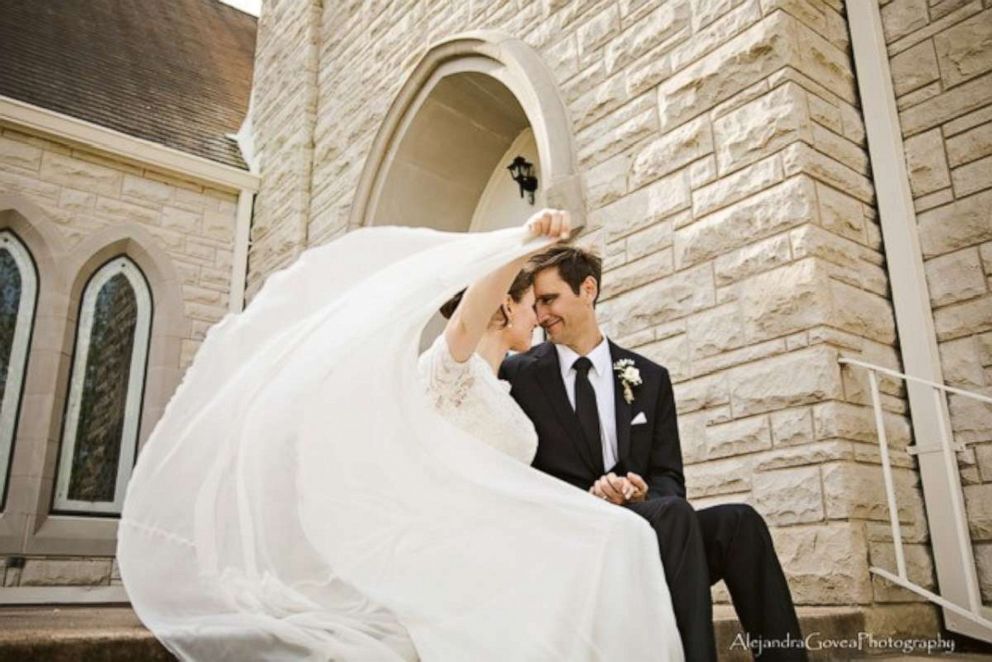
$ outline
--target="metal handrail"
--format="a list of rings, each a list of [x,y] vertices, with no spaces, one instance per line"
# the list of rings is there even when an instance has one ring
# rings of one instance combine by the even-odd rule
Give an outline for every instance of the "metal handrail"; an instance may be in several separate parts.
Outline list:
[[[926,385],[947,392],[953,393],[992,404],[992,397],[986,396],[961,389],[934,382],[902,373],[880,366],[872,364],[848,357],[841,357],[837,360],[841,363],[859,366],[870,370],[909,381]]]
[[[908,578],[890,460],[878,385],[877,373],[932,387],[938,411],[943,410],[946,405],[943,393],[952,393],[992,404],[992,398],[972,392],[904,374],[893,370],[848,357],[840,357],[837,362],[867,369],[878,439],[896,560],[897,574],[872,566],[869,571],[921,596],[973,622],[987,632],[988,639],[992,641],[992,620],[984,616],[974,559],[971,549],[971,539],[968,529],[963,495],[959,489],[952,493],[951,506],[961,560],[965,567],[971,567],[967,591],[969,604],[967,608],[957,604],[914,583]],[[958,469],[954,445],[942,416],[938,422],[940,437],[940,446],[934,449],[920,449],[919,444],[906,450],[911,453],[926,450],[941,451],[948,477],[956,479]]]

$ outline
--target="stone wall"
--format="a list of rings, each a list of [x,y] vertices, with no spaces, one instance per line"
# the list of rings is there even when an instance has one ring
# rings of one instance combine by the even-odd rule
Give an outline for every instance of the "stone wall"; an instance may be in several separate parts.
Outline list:
[[[882,17],[899,114],[945,383],[992,397],[992,171],[992,2],[976,0],[893,0],[882,3]],[[955,439],[972,445],[959,459],[984,601],[992,599],[992,407],[952,394],[948,400]]]
[[[320,39],[319,24],[321,0],[298,0],[293,1],[267,2],[259,19],[251,112],[257,160],[260,164],[261,186],[256,198],[249,250],[249,274],[245,296],[250,299],[262,284],[263,275],[288,265],[306,246],[310,196],[316,102],[317,51]]]
[[[415,63],[438,38],[469,30],[492,29],[513,35],[534,48],[552,71],[570,116],[594,240],[607,261],[601,313],[611,337],[668,367],[675,383],[690,499],[698,507],[729,501],[748,501],[766,516],[799,605],[852,605],[884,614],[877,622],[919,625],[918,633],[935,627],[934,610],[906,592],[869,577],[868,565],[894,566],[866,377],[837,364],[843,354],[899,369],[896,336],[842,1],[838,0],[565,0],[434,3],[413,1],[327,3],[321,20],[308,241],[317,244],[345,231],[354,192],[371,144],[392,100]],[[882,388],[912,578],[933,586],[926,525],[914,461],[904,450],[911,437],[902,385],[883,379]],[[294,247],[271,244],[251,268],[256,283],[291,257]],[[296,44],[282,43],[280,57],[268,56],[269,68],[280,69],[297,57]],[[259,205],[255,225],[273,228],[284,221]],[[285,84],[256,86],[256,98],[278,98]],[[275,15],[286,12],[287,0],[274,0],[265,7]],[[262,178],[285,175],[276,164]],[[260,44],[271,38],[262,20]]]
[[[0,192],[20,193],[42,208],[70,249],[93,231],[115,224],[134,222],[160,241],[159,246],[170,256],[183,284],[185,312],[190,321],[182,348],[182,368],[188,366],[208,328],[227,313],[238,196],[134,165],[110,159],[48,139],[23,133],[12,127],[0,126]]]
[[[96,232],[125,224],[150,236],[155,246],[144,245],[145,250],[158,249],[164,253],[182,283],[182,308],[187,322],[181,332],[178,360],[180,370],[185,371],[208,328],[227,314],[237,209],[237,194],[212,189],[129,163],[113,160],[63,143],[54,138],[31,135],[7,125],[0,125],[0,194],[18,194],[40,209],[45,217],[27,219],[34,223],[45,223],[42,234],[62,239],[62,257],[70,254]],[[23,554],[20,549],[0,549],[0,574],[3,586],[104,586],[121,584],[115,560],[107,556],[79,556],[92,553],[93,541],[78,541],[83,547],[75,546],[71,536],[66,537],[62,554]],[[15,465],[20,457],[46,457],[59,440],[42,431],[37,440],[25,431],[28,426],[44,427],[38,420],[26,421],[22,415],[14,447]],[[162,367],[150,363],[146,381],[144,419],[154,424],[172,392],[156,395]],[[47,506],[35,512],[28,497],[10,494],[5,516],[30,518],[39,524],[48,517]],[[11,483],[11,489],[34,488],[49,478],[31,475]],[[36,371],[55,372],[58,366],[28,362],[28,375],[37,375]],[[36,333],[32,343],[58,343],[62,340]],[[7,567],[5,555],[16,555],[24,565]],[[158,316],[152,323],[166,329],[175,321]],[[42,283],[58,277],[42,269],[38,275]],[[72,345],[62,346],[61,355],[67,359],[72,353]],[[159,302],[168,297],[152,288],[152,298]],[[54,402],[56,394],[45,392],[42,396]],[[98,524],[106,523],[105,518],[91,518]],[[75,334],[69,333],[67,342],[73,343]],[[51,429],[61,431],[58,420]],[[58,305],[69,305],[68,297]],[[113,550],[112,539],[105,547]],[[88,518],[68,518],[85,522]],[[69,280],[78,274],[65,274]]]
[[[116,559],[105,557],[38,557],[30,556],[22,559],[23,565],[6,565],[7,559],[0,559],[0,576],[3,580],[0,587],[65,587],[80,586],[84,587],[123,586],[119,569]]]

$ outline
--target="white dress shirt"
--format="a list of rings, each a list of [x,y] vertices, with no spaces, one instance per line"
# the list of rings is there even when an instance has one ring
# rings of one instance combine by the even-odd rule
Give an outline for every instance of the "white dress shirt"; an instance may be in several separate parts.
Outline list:
[[[612,364],[612,358],[608,342],[605,335],[600,343],[586,355],[592,364],[588,377],[596,395],[601,435],[604,468],[609,471],[617,462],[618,455],[615,410],[615,388]],[[562,377],[570,404],[575,410],[575,386],[576,372],[572,365],[581,356],[570,348],[561,344],[556,344]]]

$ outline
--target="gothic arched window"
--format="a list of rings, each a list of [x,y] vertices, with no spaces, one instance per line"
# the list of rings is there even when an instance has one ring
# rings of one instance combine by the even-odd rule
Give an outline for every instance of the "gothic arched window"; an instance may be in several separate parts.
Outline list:
[[[9,230],[0,231],[0,505],[5,499],[19,408],[35,308],[38,280],[33,260],[23,243]]]
[[[144,386],[151,321],[152,302],[149,287],[139,268],[128,257],[120,256],[109,261],[94,274],[84,290],[79,315],[57,476],[53,511],[111,514],[120,514],[125,489],[135,458]]]

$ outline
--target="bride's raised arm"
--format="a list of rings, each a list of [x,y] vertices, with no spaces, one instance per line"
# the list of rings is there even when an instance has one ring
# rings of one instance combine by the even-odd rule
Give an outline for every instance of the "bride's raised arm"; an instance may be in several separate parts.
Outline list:
[[[449,350],[453,358],[460,363],[467,361],[475,351],[492,318],[494,311],[504,304],[509,289],[514,279],[532,254],[527,254],[497,269],[468,287],[447,324],[444,333]],[[568,211],[545,209],[531,216],[524,225],[530,229],[533,236],[547,236],[562,240],[567,239],[571,231],[571,221]]]

